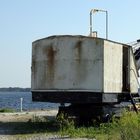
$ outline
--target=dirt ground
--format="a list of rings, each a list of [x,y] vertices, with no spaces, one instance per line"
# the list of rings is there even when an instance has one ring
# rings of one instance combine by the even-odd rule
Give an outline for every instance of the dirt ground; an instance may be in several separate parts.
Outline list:
[[[19,130],[15,129],[18,128],[22,125],[24,126],[23,124],[30,121],[34,116],[43,117],[41,116],[54,117],[54,119],[58,111],[56,110],[46,110],[44,111],[36,111],[24,112],[8,113],[0,113],[0,140],[29,140],[27,139],[32,140],[42,140],[49,139],[49,137],[43,134],[26,134],[26,133],[24,134],[21,129]]]
[[[27,122],[34,116],[47,116],[48,118],[51,117],[55,117],[57,114],[58,110],[46,110],[42,111],[37,111],[23,112],[9,113],[0,113],[0,122]]]
[[[22,126],[24,126],[24,129],[27,129],[26,128],[24,125],[25,124],[33,119],[33,117],[41,117],[45,116],[50,119],[55,119],[55,118],[57,114],[58,110],[47,110],[43,111],[35,111],[25,112],[7,113],[0,113],[0,140],[73,140],[68,137],[59,137],[61,136],[47,134],[42,132],[38,133],[31,133],[33,132],[26,133],[25,134],[25,130],[23,130],[22,132]],[[86,138],[80,138],[76,140],[86,140]],[[20,130],[16,130],[19,128],[20,128]],[[28,130],[26,131],[27,132],[28,132]]]

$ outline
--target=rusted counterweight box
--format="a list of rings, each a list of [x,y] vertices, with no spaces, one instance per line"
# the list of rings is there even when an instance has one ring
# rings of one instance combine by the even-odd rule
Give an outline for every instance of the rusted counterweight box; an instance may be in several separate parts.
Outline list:
[[[63,36],[53,36],[35,41],[32,45],[32,63],[31,72],[32,70],[31,85],[32,95],[33,101],[42,101],[64,103],[92,103],[113,102],[117,102],[118,94],[121,94],[129,92],[133,93],[137,93],[138,88],[136,77],[138,74],[135,63],[131,46],[103,39],[84,36],[72,36],[67,35]]]

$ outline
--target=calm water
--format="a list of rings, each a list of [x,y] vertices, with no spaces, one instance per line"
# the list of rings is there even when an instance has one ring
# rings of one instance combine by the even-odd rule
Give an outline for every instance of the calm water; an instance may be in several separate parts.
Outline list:
[[[45,109],[49,109],[58,108],[59,104],[50,103],[44,102],[32,102],[32,96],[31,92],[0,92],[0,108],[12,108],[18,111],[19,109],[20,111],[20,98],[23,98],[23,110],[30,110]]]

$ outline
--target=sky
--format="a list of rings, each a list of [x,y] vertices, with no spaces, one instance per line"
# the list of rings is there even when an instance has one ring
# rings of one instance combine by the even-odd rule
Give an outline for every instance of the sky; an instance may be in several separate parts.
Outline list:
[[[89,13],[91,9],[100,9],[107,10],[109,15],[108,22],[109,29],[108,34],[108,38],[117,42],[128,43],[140,39],[140,28],[139,30],[140,22],[140,0],[0,0],[0,87],[30,87],[31,83],[31,62],[32,42],[39,39],[53,35],[89,35]],[[93,17],[93,30],[98,31],[98,36],[104,38],[105,36],[105,17],[104,13],[98,13]]]

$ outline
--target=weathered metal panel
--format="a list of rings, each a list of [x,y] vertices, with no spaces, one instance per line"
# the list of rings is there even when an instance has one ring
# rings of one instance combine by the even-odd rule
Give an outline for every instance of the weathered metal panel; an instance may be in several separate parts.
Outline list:
[[[138,78],[137,80],[138,76],[138,73],[135,62],[134,57],[132,50],[131,48],[130,51],[130,91],[133,93],[138,93],[138,89],[139,87],[138,82]]]
[[[88,37],[78,36],[55,36],[51,37],[40,40],[33,42],[32,53],[32,90],[60,90],[64,91],[71,90],[91,90],[94,92],[102,92],[103,90],[103,80],[102,82],[103,76],[103,40],[101,39]]]
[[[122,47],[124,47],[120,44],[113,42],[105,40],[104,43],[104,92],[111,93],[117,92],[120,93],[122,92],[122,54],[123,56],[122,51]]]
[[[66,36],[54,36],[39,40],[33,42],[32,53],[32,78],[31,85],[33,96],[33,100],[36,101],[65,102],[76,103],[85,103],[118,102],[118,94],[128,92],[136,93],[138,89],[137,80],[137,71],[134,60],[132,51],[129,46],[107,40],[96,38],[81,36]],[[124,72],[124,68],[129,70]],[[126,85],[128,82],[128,91]],[[126,62],[128,56],[129,60]],[[130,49],[130,55],[128,53]]]

